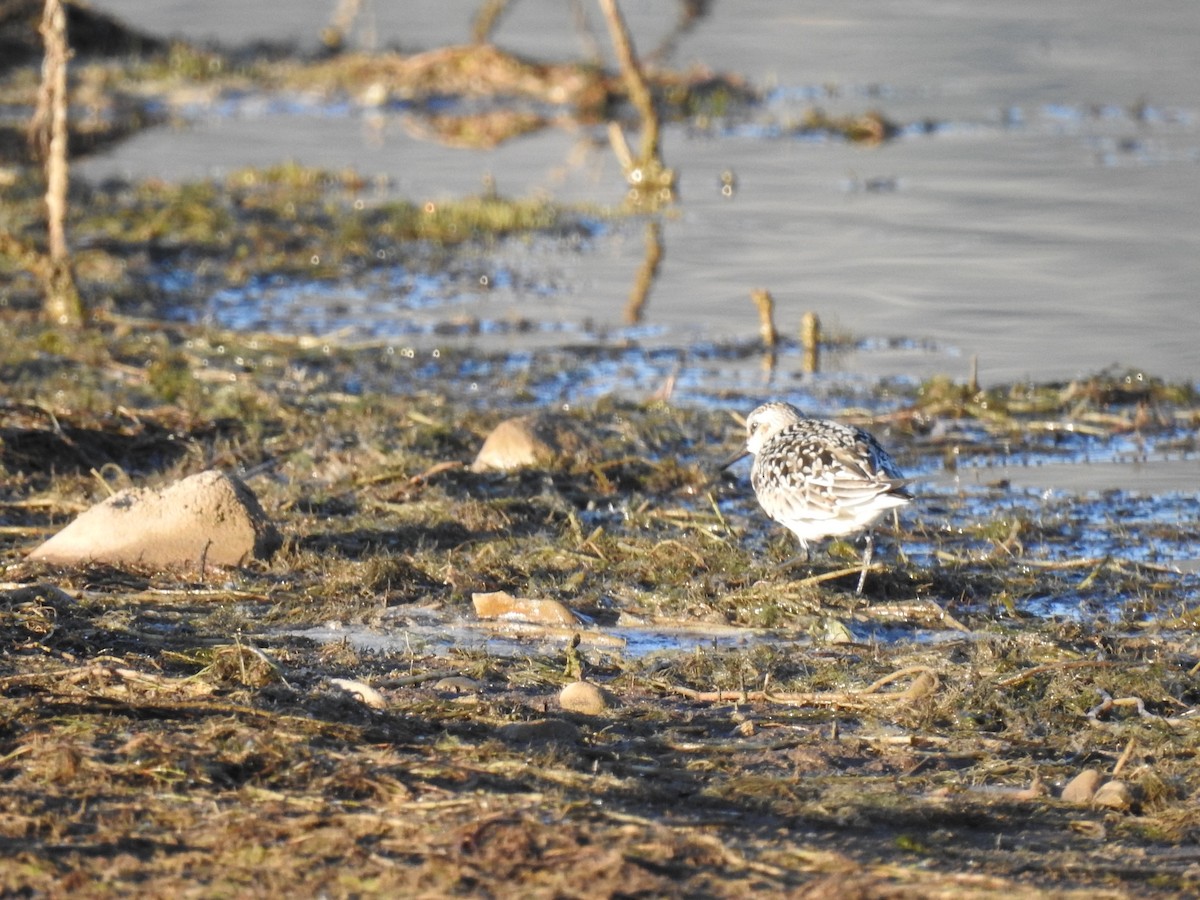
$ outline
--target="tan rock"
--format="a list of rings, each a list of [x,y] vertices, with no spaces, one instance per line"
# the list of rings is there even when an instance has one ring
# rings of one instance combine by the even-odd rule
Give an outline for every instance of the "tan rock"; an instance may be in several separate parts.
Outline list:
[[[1078,804],[1087,804],[1091,802],[1102,780],[1102,776],[1099,771],[1089,768],[1081,771],[1067,783],[1062,792],[1061,799],[1067,802]]]
[[[514,597],[504,591],[485,593],[473,593],[472,599],[476,614],[481,619],[512,618],[540,624],[573,626],[580,623],[579,618],[564,605],[554,600],[540,600]]]
[[[267,559],[278,547],[281,539],[252,492],[240,481],[215,470],[208,470],[159,489],[137,488],[122,491],[86,511],[31,553],[28,559],[61,565],[77,565],[95,562],[117,565],[133,564],[162,568],[187,568],[205,566],[241,566],[252,558]]]
[[[1092,801],[1094,805],[1121,811],[1125,811],[1131,808],[1134,802],[1133,791],[1125,781],[1113,780],[1105,783],[1096,791]]]
[[[620,704],[617,698],[605,689],[586,681],[575,681],[563,687],[559,695],[559,704],[565,710],[590,715],[599,715]]]
[[[560,416],[542,415],[517,417],[503,421],[489,434],[470,467],[475,472],[494,470],[506,471],[529,466],[551,466],[576,458],[591,458],[595,451],[594,447],[569,420]]]

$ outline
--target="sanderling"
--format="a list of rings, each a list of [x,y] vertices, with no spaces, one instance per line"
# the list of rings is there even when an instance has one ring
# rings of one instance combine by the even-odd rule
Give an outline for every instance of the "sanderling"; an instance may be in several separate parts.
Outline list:
[[[756,408],[746,420],[747,440],[744,449],[725,463],[725,468],[747,455],[755,455],[750,478],[758,500],[767,515],[793,532],[799,540],[805,560],[809,554],[809,542],[866,531],[866,542],[857,593],[861,594],[873,552],[872,526],[885,512],[911,502],[912,495],[905,490],[903,477],[879,442],[867,431],[830,421],[807,418],[790,403],[771,402]]]

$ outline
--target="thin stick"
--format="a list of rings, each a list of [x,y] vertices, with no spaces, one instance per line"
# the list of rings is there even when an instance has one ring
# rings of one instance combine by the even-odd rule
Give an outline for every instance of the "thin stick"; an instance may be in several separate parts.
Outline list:
[[[640,67],[627,26],[616,0],[599,0],[599,5],[608,25],[613,46],[632,102],[639,114],[642,124],[641,146],[639,160],[642,165],[659,158],[659,119],[653,103],[653,98]]]
[[[774,320],[774,301],[770,291],[762,289],[751,290],[751,298],[757,308],[760,322],[760,334],[765,348],[769,350],[774,349],[778,342],[778,334]]]
[[[61,0],[46,0],[40,28],[45,48],[42,85],[39,94],[38,106],[30,127],[30,138],[33,144],[44,151],[47,186],[45,197],[47,212],[49,270],[45,283],[44,313],[49,320],[60,325],[77,327],[83,324],[84,310],[70,267],[70,257],[65,230],[69,178],[68,137],[67,63],[71,54],[67,38],[67,19]]]
[[[1136,738],[1130,738],[1128,743],[1120,758],[1114,766],[1112,774],[1114,778],[1118,777],[1123,769],[1126,765],[1131,757],[1136,744]]]

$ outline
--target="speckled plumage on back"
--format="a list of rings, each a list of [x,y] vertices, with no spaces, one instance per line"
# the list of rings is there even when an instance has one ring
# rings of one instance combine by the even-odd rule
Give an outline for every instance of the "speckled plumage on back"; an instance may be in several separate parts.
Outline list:
[[[824,420],[806,418],[792,405],[775,401],[756,408],[747,419],[746,452],[755,455],[750,479],[760,504],[769,517],[794,532],[807,554],[809,542],[868,530],[885,512],[910,502],[912,497],[904,488],[903,477],[879,442],[865,430]],[[864,561],[864,574],[870,558],[869,542]]]

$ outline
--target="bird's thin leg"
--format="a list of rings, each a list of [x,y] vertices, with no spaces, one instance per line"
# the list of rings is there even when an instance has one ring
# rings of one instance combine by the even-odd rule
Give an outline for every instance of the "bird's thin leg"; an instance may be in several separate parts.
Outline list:
[[[807,542],[800,541],[801,552],[776,566],[776,571],[781,571],[797,564],[809,564],[811,557],[810,549]]]
[[[874,544],[873,533],[868,530],[865,536],[865,544],[863,558],[862,569],[856,591],[856,595],[861,595],[865,584],[867,574],[873,555],[873,548]]]

